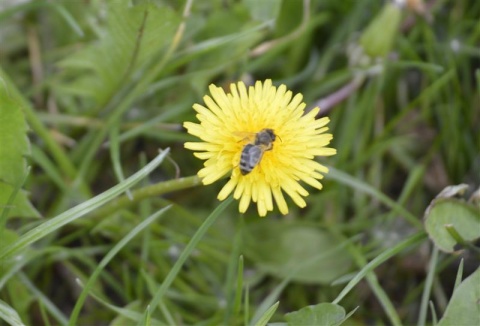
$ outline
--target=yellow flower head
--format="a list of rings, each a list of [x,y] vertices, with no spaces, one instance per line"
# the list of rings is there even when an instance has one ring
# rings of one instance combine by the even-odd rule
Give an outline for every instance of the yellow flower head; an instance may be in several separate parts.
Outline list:
[[[327,132],[328,117],[315,120],[320,108],[315,108],[306,114],[301,93],[292,97],[292,92],[287,90],[286,86],[274,87],[271,80],[267,80],[263,83],[258,80],[255,85],[247,88],[243,82],[229,85],[231,93],[226,94],[222,88],[210,85],[211,96],[204,96],[205,106],[194,104],[193,108],[198,112],[197,117],[200,123],[185,122],[184,126],[189,133],[200,138],[203,142],[186,142],[185,147],[194,151],[195,156],[205,161],[204,166],[198,173],[205,185],[210,184],[230,173],[230,179],[217,196],[219,200],[224,200],[233,191],[234,198],[240,200],[239,211],[244,214],[252,200],[257,204],[259,216],[265,216],[267,212],[273,210],[272,195],[282,214],[288,214],[288,209],[283,192],[290,196],[298,206],[305,208],[306,204],[303,198],[309,194],[298,182],[302,181],[320,190],[323,186],[319,181],[329,169],[314,160],[316,156],[328,156],[336,154],[336,149],[326,147],[334,137]]]

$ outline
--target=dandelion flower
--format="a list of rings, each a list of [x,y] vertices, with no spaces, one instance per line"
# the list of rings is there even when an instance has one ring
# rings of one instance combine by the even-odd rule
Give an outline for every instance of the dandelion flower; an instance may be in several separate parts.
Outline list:
[[[332,134],[326,133],[329,119],[325,117],[315,120],[320,108],[314,108],[306,114],[301,94],[294,95],[283,85],[274,88],[270,79],[263,82],[257,81],[255,85],[247,88],[243,82],[230,85],[230,93],[226,93],[222,88],[210,85],[209,89],[211,94],[204,97],[205,106],[198,104],[193,104],[199,123],[185,122],[184,126],[189,133],[201,139],[201,142],[188,142],[184,144],[187,149],[193,150],[196,157],[204,161],[204,167],[198,173],[204,185],[208,185],[230,174],[230,178],[218,195],[218,200],[225,200],[233,191],[233,197],[239,201],[239,212],[244,213],[252,201],[256,203],[259,215],[264,216],[274,208],[273,198],[282,214],[288,214],[288,207],[284,196],[284,192],[300,207],[306,207],[305,198],[309,194],[300,181],[320,190],[323,186],[319,181],[328,170],[325,166],[315,161],[315,157],[336,155],[336,150],[327,146],[333,138]],[[240,164],[247,145],[250,150],[253,146],[262,147],[263,154],[250,172],[241,170]],[[261,144],[254,136],[260,132],[269,129],[275,134],[269,147]]]

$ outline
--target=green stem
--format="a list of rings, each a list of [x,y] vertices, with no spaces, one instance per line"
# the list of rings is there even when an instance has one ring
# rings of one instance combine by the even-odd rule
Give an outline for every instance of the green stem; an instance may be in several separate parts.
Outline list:
[[[111,201],[107,205],[95,212],[94,217],[102,217],[107,216],[118,210],[128,207],[137,203],[146,198],[158,196],[175,191],[194,187],[201,184],[201,180],[197,175],[193,176],[166,181],[135,190],[131,191],[131,196],[123,195]]]

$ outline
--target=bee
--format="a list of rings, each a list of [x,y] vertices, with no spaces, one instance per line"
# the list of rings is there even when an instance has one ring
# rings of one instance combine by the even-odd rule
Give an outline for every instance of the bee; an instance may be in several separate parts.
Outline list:
[[[273,143],[276,139],[276,135],[272,129],[265,128],[254,134],[254,138],[252,142],[245,145],[242,150],[240,159],[240,163],[239,167],[242,175],[247,175],[260,163],[262,158],[265,151],[270,151],[273,147]]]

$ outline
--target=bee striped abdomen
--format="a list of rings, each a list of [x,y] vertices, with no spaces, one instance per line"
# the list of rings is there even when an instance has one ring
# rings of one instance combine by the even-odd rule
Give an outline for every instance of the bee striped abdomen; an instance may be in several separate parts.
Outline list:
[[[240,170],[243,176],[250,173],[261,160],[263,153],[263,149],[258,146],[251,144],[247,144],[243,149],[241,154],[240,163]]]

